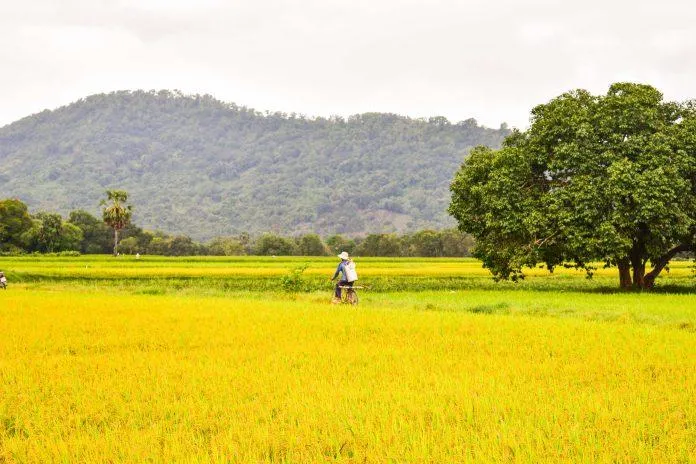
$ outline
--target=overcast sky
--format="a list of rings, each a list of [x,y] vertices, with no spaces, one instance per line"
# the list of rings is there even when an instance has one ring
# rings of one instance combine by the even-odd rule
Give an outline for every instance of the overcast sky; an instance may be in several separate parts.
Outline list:
[[[530,108],[572,88],[584,88],[600,94],[614,81],[645,82],[660,88],[669,99],[681,100],[696,97],[696,3],[684,0],[587,0],[580,2],[542,0],[428,0],[246,0],[0,0],[0,126],[46,108],[55,108],[91,94],[124,89],[179,89],[187,93],[209,93],[220,99],[263,110],[295,112],[311,115],[347,115],[370,111],[394,112],[415,117],[444,115],[454,122],[472,117],[492,128],[504,122],[517,127],[527,126]]]

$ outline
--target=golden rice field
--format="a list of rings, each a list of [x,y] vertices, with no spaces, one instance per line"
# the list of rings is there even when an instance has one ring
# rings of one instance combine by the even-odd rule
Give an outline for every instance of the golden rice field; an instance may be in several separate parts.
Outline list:
[[[9,289],[0,295],[0,462],[376,462],[529,462],[696,463],[696,297],[690,263],[678,263],[659,283],[670,292],[628,293],[607,291],[615,276],[607,269],[589,284],[582,274],[560,269],[553,277],[534,269],[523,284],[493,284],[475,260],[360,260],[358,270],[365,285],[386,275],[404,283],[398,291],[363,290],[359,307],[328,304],[331,289],[325,278],[331,275],[336,261],[312,258],[306,273],[315,286],[301,293],[253,289],[254,278],[275,281],[307,258],[143,259],[79,258],[0,258],[0,269],[8,273]],[[217,284],[219,279],[239,279],[253,288],[231,289]],[[178,276],[197,276],[192,285],[178,286]],[[467,282],[452,288],[450,279]],[[418,287],[427,276],[427,288]],[[445,289],[433,288],[439,280]]]
[[[330,275],[336,268],[336,258],[278,257],[205,257],[177,258],[149,257],[138,259],[132,256],[124,256],[119,258],[86,256],[77,258],[46,258],[38,259],[31,257],[5,258],[1,261],[5,267],[24,273],[58,277],[134,278],[141,277],[184,277],[278,276],[287,273],[288,269],[301,264],[307,264],[306,275]],[[466,276],[489,277],[489,273],[476,259],[458,258],[411,258],[405,259],[383,258],[361,258],[361,275],[366,277],[383,276]],[[673,263],[667,274],[672,277],[694,276],[693,262],[683,261]],[[553,274],[559,276],[585,277],[585,271],[558,267]],[[613,268],[605,269],[598,263],[594,274],[599,277],[614,277],[617,271]],[[547,277],[549,273],[545,268],[526,269],[525,274],[531,277]]]

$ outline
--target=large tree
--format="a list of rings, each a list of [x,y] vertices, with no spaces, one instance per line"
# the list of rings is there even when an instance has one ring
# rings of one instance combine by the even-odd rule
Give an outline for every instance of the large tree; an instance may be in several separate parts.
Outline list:
[[[299,254],[303,256],[325,256],[329,254],[329,251],[327,246],[317,234],[306,234],[297,238],[297,246]]]
[[[254,254],[264,256],[276,255],[281,256],[289,256],[297,254],[297,247],[293,241],[287,238],[275,234],[267,233],[257,239],[254,249]]]
[[[24,246],[22,235],[31,229],[33,223],[28,211],[27,205],[17,199],[5,199],[0,201],[0,251],[21,250]]]
[[[80,228],[83,233],[83,239],[80,245],[80,250],[82,253],[95,254],[108,253],[110,249],[111,233],[108,226],[88,212],[83,210],[70,211],[68,222]]]
[[[501,150],[476,148],[465,161],[451,184],[452,198],[449,211],[458,221],[460,230],[471,233],[477,239],[474,253],[496,277],[514,280],[522,276],[522,267],[545,263],[551,270],[562,262],[591,270],[593,261],[618,266],[621,287],[652,288],[657,276],[677,253],[694,250],[696,230],[696,113],[694,104],[667,102],[659,91],[648,85],[618,83],[611,86],[606,95],[595,96],[582,89],[567,93],[533,109],[530,129],[508,135]],[[646,272],[649,263],[653,268]]]
[[[40,212],[34,215],[33,226],[22,236],[27,248],[27,251],[47,253],[66,251],[78,251],[83,238],[83,231],[77,226],[68,222],[63,221],[62,216],[56,213]]]
[[[128,192],[121,190],[106,190],[107,200],[102,200],[103,212],[103,219],[106,224],[114,230],[114,244],[113,253],[115,257],[118,253],[119,232],[129,225],[132,213],[132,209],[131,205],[126,205],[128,198]]]

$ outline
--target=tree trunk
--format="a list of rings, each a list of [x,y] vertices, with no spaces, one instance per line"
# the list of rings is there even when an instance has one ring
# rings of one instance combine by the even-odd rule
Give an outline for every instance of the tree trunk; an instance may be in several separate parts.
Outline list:
[[[119,236],[119,231],[118,229],[114,229],[114,242],[113,255],[116,256],[118,255],[118,251],[117,251]]]
[[[650,289],[654,287],[654,283],[656,278],[673,257],[678,253],[692,250],[692,248],[689,244],[680,244],[669,251],[653,262],[653,269],[644,277],[644,288]]]
[[[639,250],[634,248],[630,258],[625,258],[618,260],[617,265],[619,270],[620,286],[623,289],[653,289],[657,277],[675,255],[681,252],[690,251],[694,248],[689,244],[680,244],[652,262],[653,266],[652,270],[646,274],[646,262],[643,258]]]
[[[636,257],[636,259],[632,259],[631,261],[633,272],[633,287],[637,289],[641,289],[645,288],[645,262],[641,257]]]
[[[623,289],[630,289],[632,285],[630,270],[630,264],[628,258],[625,258],[618,261],[618,265],[620,281],[620,287]]]

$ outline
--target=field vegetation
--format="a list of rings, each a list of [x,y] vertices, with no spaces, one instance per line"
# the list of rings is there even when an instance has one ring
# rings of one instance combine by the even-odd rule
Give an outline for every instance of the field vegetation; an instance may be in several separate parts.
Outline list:
[[[616,269],[598,269],[592,280],[574,269],[528,269],[522,282],[494,282],[478,261],[467,259],[360,259],[361,304],[357,307],[329,304],[335,260],[323,258],[189,258],[17,257],[0,259],[0,268],[7,273],[10,285],[0,296],[0,462],[694,462],[696,456],[696,310],[691,262],[675,262],[651,293],[616,290]],[[289,292],[281,285],[283,277],[304,266],[299,292]]]

